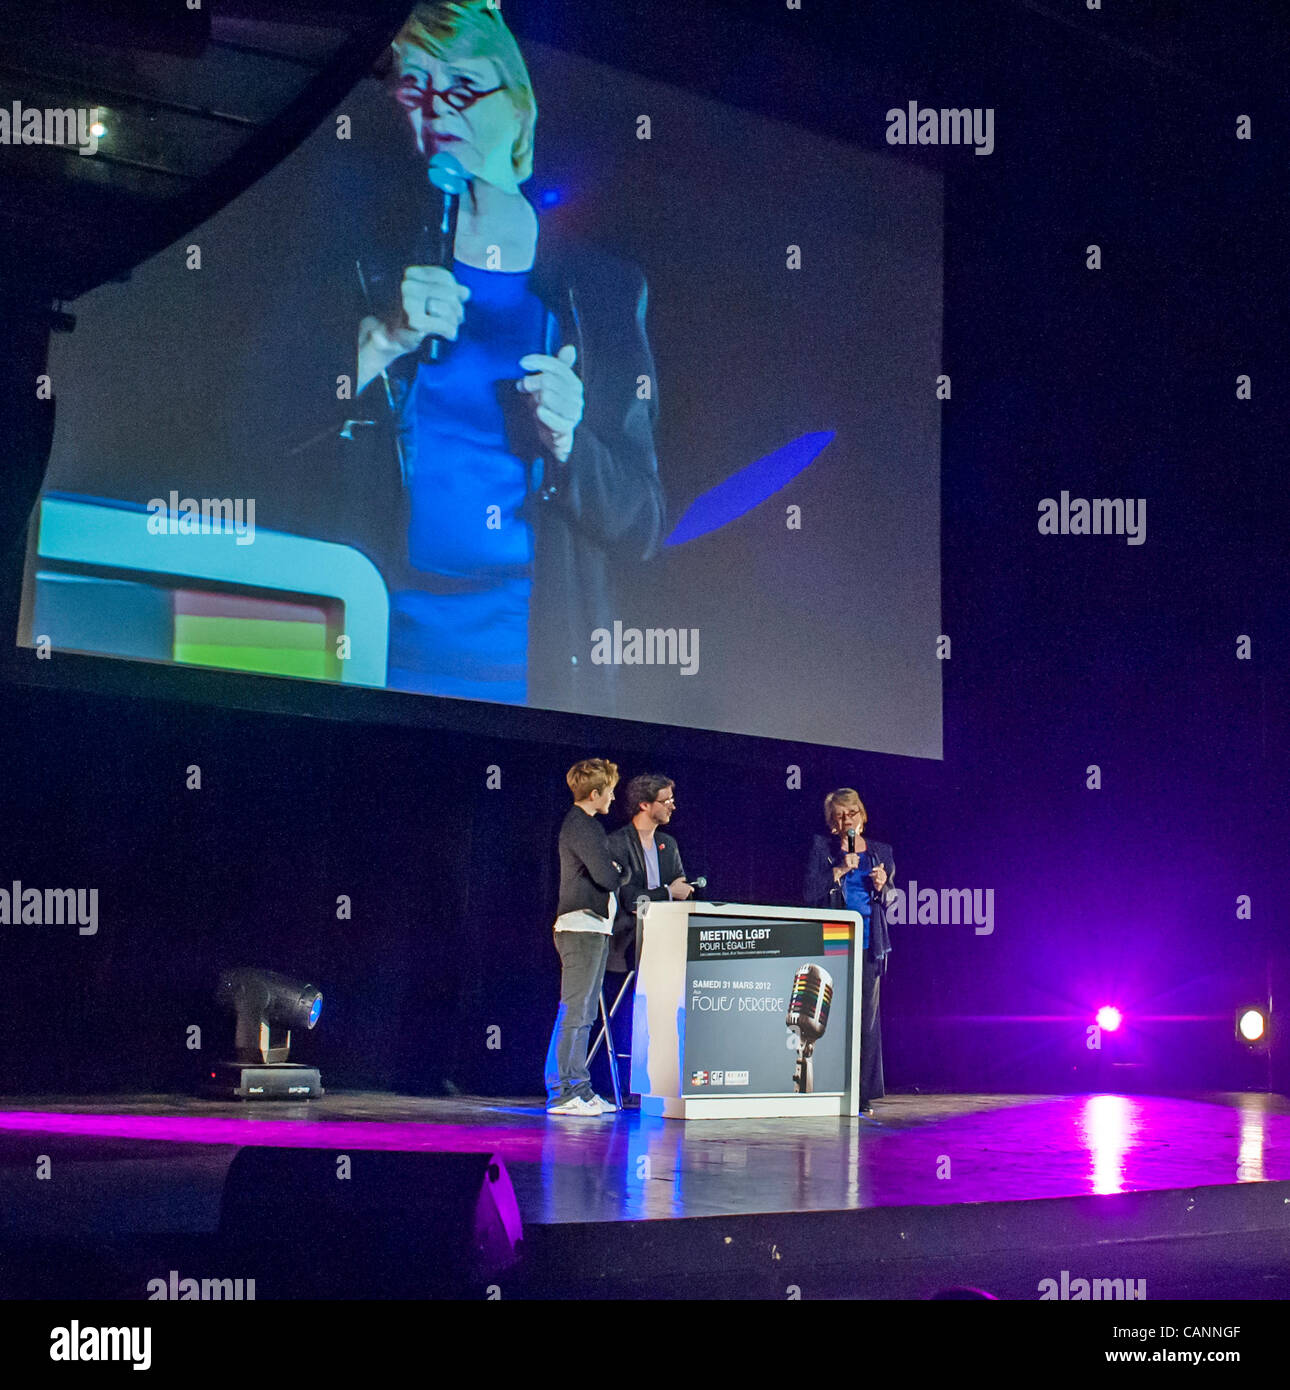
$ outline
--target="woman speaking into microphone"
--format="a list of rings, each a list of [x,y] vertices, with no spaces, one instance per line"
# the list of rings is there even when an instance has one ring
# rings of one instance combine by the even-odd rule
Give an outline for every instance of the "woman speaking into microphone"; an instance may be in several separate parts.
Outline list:
[[[880,980],[886,969],[890,945],[883,903],[893,890],[894,866],[891,846],[865,837],[867,812],[856,790],[843,787],[828,794],[823,805],[829,833],[814,836],[804,887],[805,906],[851,910],[860,914],[863,924],[861,988],[861,1113],[872,1114],[872,1101],[884,1098],[879,1002]]]
[[[612,713],[613,668],[589,661],[590,633],[613,622],[609,558],[648,559],[662,538],[663,506],[653,439],[656,407],[654,364],[645,332],[646,288],[640,269],[591,247],[548,235],[521,189],[532,171],[538,105],[524,59],[498,8],[484,0],[446,0],[416,6],[392,45],[391,93],[406,116],[420,161],[458,171],[455,238],[437,265],[413,263],[427,251],[407,244],[399,260],[388,244],[359,259],[370,312],[357,327],[357,396],[385,428],[358,432],[381,441],[373,462],[352,455],[346,493],[383,487],[384,502],[362,496],[355,502],[382,530],[379,563],[391,592],[389,684],[393,688],[593,713]],[[434,194],[422,185],[433,223]]]

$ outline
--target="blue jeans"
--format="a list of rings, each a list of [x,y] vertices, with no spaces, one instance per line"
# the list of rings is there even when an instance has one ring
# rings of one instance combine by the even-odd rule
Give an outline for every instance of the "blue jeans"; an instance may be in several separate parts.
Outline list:
[[[610,942],[610,935],[591,932],[555,931],[554,941],[562,963],[561,1000],[545,1063],[545,1083],[549,1105],[558,1104],[577,1094],[589,1099],[594,1095],[587,1063],[590,1030],[596,1018]]]

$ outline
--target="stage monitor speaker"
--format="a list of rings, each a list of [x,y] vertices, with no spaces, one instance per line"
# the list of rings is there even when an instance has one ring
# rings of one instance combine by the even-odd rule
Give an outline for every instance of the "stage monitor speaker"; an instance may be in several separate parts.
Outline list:
[[[359,1149],[308,1149],[250,1146],[239,1150],[226,1176],[218,1234],[223,1264],[243,1278],[256,1278],[256,1299],[295,1298],[369,1299],[480,1296],[484,1287],[518,1262],[523,1227],[513,1187],[501,1158],[491,1153],[396,1152]]]

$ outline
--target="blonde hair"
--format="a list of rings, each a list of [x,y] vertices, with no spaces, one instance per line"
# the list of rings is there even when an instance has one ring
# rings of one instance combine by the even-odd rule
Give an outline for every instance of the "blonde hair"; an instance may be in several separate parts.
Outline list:
[[[575,802],[581,801],[591,794],[616,785],[619,779],[618,765],[601,757],[583,760],[573,765],[566,774],[566,781],[572,793]]]
[[[512,167],[519,184],[530,178],[533,166],[534,135],[538,110],[529,72],[517,43],[497,8],[490,6],[486,0],[437,0],[416,5],[392,42],[395,59],[393,78],[397,79],[402,50],[412,49],[443,60],[449,51],[461,57],[489,59],[498,67],[499,77],[520,117],[521,128],[511,152]]]
[[[827,826],[831,831],[834,827],[833,813],[836,807],[859,808],[861,815],[862,826],[867,823],[868,818],[866,809],[857,792],[851,788],[841,788],[827,794],[824,803],[824,810]]]

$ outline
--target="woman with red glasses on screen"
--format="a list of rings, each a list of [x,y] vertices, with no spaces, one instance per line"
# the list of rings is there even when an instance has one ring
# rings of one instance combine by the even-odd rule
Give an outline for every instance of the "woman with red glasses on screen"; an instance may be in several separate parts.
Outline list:
[[[400,689],[598,713],[612,712],[613,669],[589,661],[590,633],[614,620],[610,558],[645,560],[660,543],[664,512],[653,441],[655,392],[640,392],[641,379],[655,380],[645,329],[646,286],[639,269],[586,245],[548,235],[521,189],[532,173],[537,105],[524,59],[500,12],[482,0],[417,5],[393,43],[392,91],[426,164],[450,156],[462,178],[452,266],[389,261],[377,255],[359,260],[371,312],[360,321],[357,342],[357,392],[386,429],[376,465],[402,487],[397,510],[386,523],[391,552],[378,561],[391,591],[389,686]],[[349,480],[359,490],[373,483],[367,463],[355,458]]]

